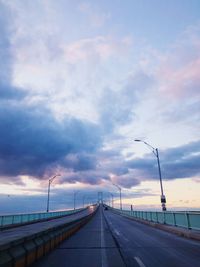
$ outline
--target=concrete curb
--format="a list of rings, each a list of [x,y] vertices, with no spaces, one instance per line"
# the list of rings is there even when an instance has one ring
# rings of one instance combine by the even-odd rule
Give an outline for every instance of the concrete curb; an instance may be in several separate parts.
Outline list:
[[[63,241],[68,238],[75,233],[91,219],[97,211],[98,206],[93,213],[86,216],[84,218],[78,219],[72,222],[64,224],[54,228],[50,229],[47,231],[38,232],[38,234],[36,235],[29,236],[25,239],[20,239],[16,241],[9,243],[0,247],[0,267],[24,267],[28,266],[39,259],[47,254],[56,247]]]
[[[118,213],[111,210],[113,212],[119,215],[127,218],[131,220],[133,220],[137,222],[142,223],[146,225],[148,225],[155,228],[169,232],[177,235],[183,237],[190,239],[191,239],[195,240],[200,241],[200,231],[196,231],[179,227],[172,226],[164,224],[161,224],[137,218],[123,214]]]

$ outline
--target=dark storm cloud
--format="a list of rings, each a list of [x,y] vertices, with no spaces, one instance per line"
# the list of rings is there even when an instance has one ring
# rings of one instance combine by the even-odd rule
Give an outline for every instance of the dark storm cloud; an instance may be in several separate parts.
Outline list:
[[[57,122],[47,111],[39,109],[31,110],[23,107],[9,106],[9,108],[5,105],[0,107],[0,127],[1,131],[0,146],[0,175],[15,176],[22,174],[37,176],[42,176],[53,168],[60,165],[65,164],[64,157],[71,153],[75,154],[80,153],[80,155],[72,167],[78,170],[82,170],[85,163],[85,168],[93,168],[93,164],[89,162],[88,157],[81,157],[82,152],[92,153],[99,147],[101,140],[98,127],[90,123],[81,121],[71,118],[65,120],[62,124]]]
[[[197,176],[200,174],[200,164],[199,166],[200,158],[200,141],[197,141],[175,148],[168,149],[160,152],[161,167],[163,176],[166,179],[170,179],[187,178]],[[138,174],[141,180],[145,180],[156,179],[158,178],[158,170],[156,158],[153,155],[149,154],[144,158],[138,158],[133,160],[127,161],[127,165],[130,169],[134,169]]]
[[[75,171],[80,171],[91,170],[96,168],[96,164],[97,164],[96,158],[94,154],[93,155],[91,150],[91,154],[84,153],[74,154],[69,154],[64,160],[64,162],[63,162],[66,167],[71,168]]]
[[[109,176],[105,173],[101,171],[86,170],[88,171],[73,172],[61,177],[60,179],[60,183],[64,183],[65,182],[70,183],[74,183],[79,182],[92,185],[100,185],[103,180],[108,180],[109,178]]]
[[[114,178],[114,183],[116,183],[124,188],[128,188],[127,189],[140,184],[140,180],[131,173],[125,175],[121,175]]]

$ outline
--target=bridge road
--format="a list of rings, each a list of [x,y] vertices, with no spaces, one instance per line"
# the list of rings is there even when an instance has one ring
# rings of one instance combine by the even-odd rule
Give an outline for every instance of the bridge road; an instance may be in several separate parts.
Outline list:
[[[189,240],[137,222],[113,213],[100,207],[93,219],[74,235],[63,243],[55,250],[42,259],[37,263],[32,266],[35,267],[65,267],[121,267],[125,266],[130,267],[200,267],[200,242]]]
[[[58,247],[53,251],[38,261],[37,263],[33,264],[33,267],[124,267],[126,266],[123,261],[120,254],[115,242],[109,230],[103,214],[103,209],[101,205],[97,212],[92,219],[75,234],[65,241]]]
[[[128,267],[136,266],[145,267],[200,267],[200,242],[187,239],[143,224],[137,222],[113,213],[110,211],[104,211],[105,216],[110,227],[120,247],[123,256]],[[137,261],[138,265],[135,265]]]

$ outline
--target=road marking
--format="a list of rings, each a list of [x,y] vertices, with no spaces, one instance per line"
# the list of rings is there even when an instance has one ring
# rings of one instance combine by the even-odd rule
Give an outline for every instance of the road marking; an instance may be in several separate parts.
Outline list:
[[[101,217],[101,251],[102,265],[100,266],[104,267],[108,267],[107,258],[105,248],[105,243],[104,234],[103,221],[102,214],[103,210],[102,212],[102,206],[101,208],[101,213],[100,211]]]
[[[135,261],[136,260],[140,267],[146,267],[142,261],[139,257],[134,257]]]
[[[129,242],[129,239],[128,239],[121,234],[118,230],[115,229],[113,230],[116,235],[123,239],[127,242]]]
[[[114,228],[114,232],[119,236],[121,236],[120,232],[115,229]]]

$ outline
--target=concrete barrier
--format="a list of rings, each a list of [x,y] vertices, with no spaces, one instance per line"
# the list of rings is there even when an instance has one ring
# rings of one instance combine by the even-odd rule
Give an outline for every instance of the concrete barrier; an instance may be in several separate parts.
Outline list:
[[[26,264],[26,251],[23,245],[23,241],[21,239],[19,242],[15,242],[11,248],[10,247],[9,252],[12,258],[12,266],[15,267],[24,267]]]
[[[3,267],[12,267],[12,259],[11,255],[10,255],[8,250],[6,249],[1,251],[0,252],[0,266]]]
[[[37,260],[43,256],[44,254],[44,243],[43,239],[39,236],[38,236],[34,238],[33,241],[35,243],[36,247],[36,260]]]

